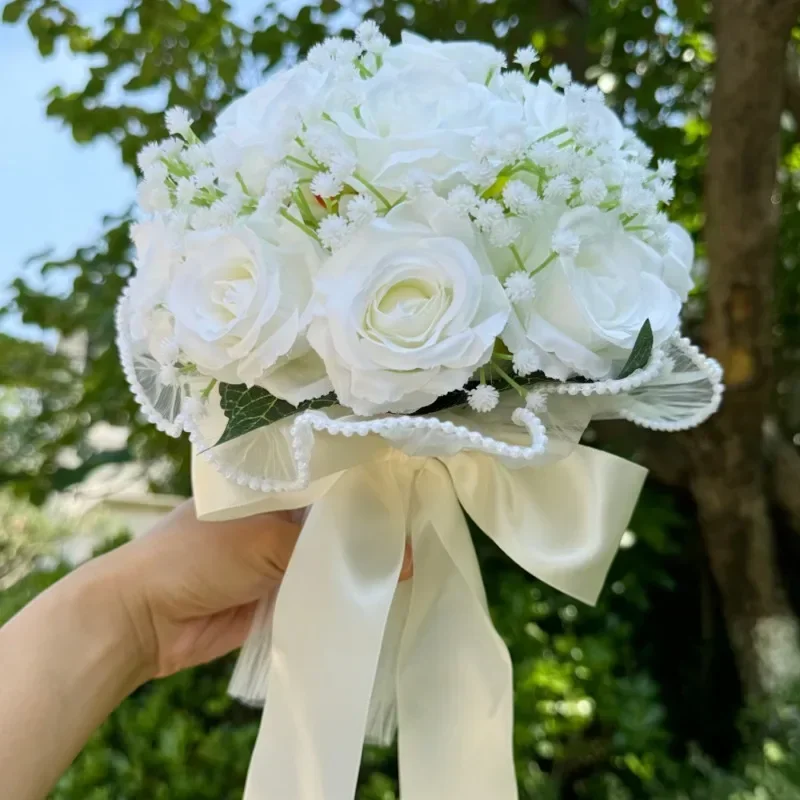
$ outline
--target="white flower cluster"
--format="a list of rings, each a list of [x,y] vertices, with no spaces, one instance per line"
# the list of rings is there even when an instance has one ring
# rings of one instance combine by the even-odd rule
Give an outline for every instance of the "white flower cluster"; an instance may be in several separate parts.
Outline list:
[[[137,271],[130,290],[132,340],[142,342],[160,366],[160,381],[175,384],[184,373],[224,382],[257,385],[294,405],[332,392],[358,415],[415,412],[451,392],[468,389],[467,400],[477,411],[490,411],[498,402],[497,384],[505,382],[527,396],[518,379],[537,374],[563,381],[575,376],[596,380],[611,379],[626,360],[647,319],[658,346],[676,331],[680,307],[691,287],[692,241],[683,229],[669,221],[662,208],[673,196],[674,163],[660,160],[653,168],[651,151],[604,104],[600,91],[575,83],[566,67],[554,67],[546,80],[533,78],[538,56],[531,46],[518,51],[511,69],[500,52],[485,44],[432,42],[410,34],[393,47],[373,23],[364,22],[352,41],[334,37],[312,48],[305,63],[279,73],[221,113],[212,139],[201,143],[185,110],[171,109],[165,119],[171,138],[142,150],[139,205],[147,217],[133,229]]]

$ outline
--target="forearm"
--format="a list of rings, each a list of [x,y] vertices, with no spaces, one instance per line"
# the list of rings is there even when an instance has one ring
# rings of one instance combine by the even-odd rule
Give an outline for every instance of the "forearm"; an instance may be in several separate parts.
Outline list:
[[[115,596],[107,582],[112,580],[97,562],[80,569],[47,591],[0,629],[0,779],[3,796],[17,800],[39,800],[46,795],[98,725],[132,691],[149,677],[123,606],[109,599]]]

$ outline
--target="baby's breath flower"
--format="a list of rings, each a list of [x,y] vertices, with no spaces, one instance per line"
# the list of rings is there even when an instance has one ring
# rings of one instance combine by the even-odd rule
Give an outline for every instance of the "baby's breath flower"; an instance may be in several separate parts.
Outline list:
[[[492,245],[496,247],[507,247],[514,243],[520,236],[520,230],[516,221],[508,218],[504,218],[496,221],[491,227],[489,234],[489,238]]]
[[[351,228],[346,219],[337,215],[329,215],[321,220],[318,227],[318,235],[323,245],[332,251],[339,249],[347,240],[351,232]]]
[[[547,410],[547,394],[541,390],[534,390],[529,392],[526,398],[526,404],[527,408],[535,413],[541,413]]]
[[[184,149],[184,142],[177,138],[173,137],[162,141],[161,146],[165,158],[175,158],[181,155]]]
[[[137,190],[137,196],[139,204],[144,211],[152,213],[169,210],[172,205],[169,191],[163,182],[159,181],[151,181],[145,180],[140,183]]]
[[[525,377],[538,371],[541,367],[540,359],[536,351],[532,348],[525,348],[514,354],[512,358],[512,365],[517,375]]]
[[[471,145],[472,151],[476,158],[482,161],[488,158],[493,154],[495,147],[495,142],[493,138],[488,132],[484,132],[474,138]]]
[[[179,384],[179,374],[177,369],[174,364],[165,364],[160,367],[158,378],[163,385],[172,386]]]
[[[323,198],[332,198],[338,196],[341,192],[343,188],[342,182],[329,172],[323,172],[316,175],[312,180],[310,186],[311,193]]]
[[[654,214],[649,223],[651,230],[657,235],[661,235],[665,234],[669,226],[669,220],[666,214],[662,212]]]
[[[628,147],[629,152],[638,163],[646,167],[652,160],[653,156],[653,152],[651,148],[645,144],[642,140],[637,137],[632,140]]]
[[[447,197],[447,201],[452,208],[459,214],[463,216],[474,213],[480,201],[476,193],[470,186],[463,185],[454,188],[449,193]]]
[[[585,104],[587,93],[587,87],[580,83],[572,82],[565,88],[564,93],[570,107],[577,109]]]
[[[334,61],[344,63],[348,63],[352,62],[361,55],[362,49],[360,45],[355,41],[351,40],[346,40],[340,37],[331,37],[329,40]]]
[[[566,65],[560,64],[560,65],[553,66],[549,72],[550,81],[555,88],[565,88],[571,84],[572,80],[571,70]]]
[[[346,213],[348,218],[354,225],[359,226],[366,224],[374,220],[377,214],[377,203],[371,195],[363,194],[359,194],[351,199],[348,204]]]
[[[276,168],[269,173],[266,183],[266,190],[280,200],[282,200],[290,195],[294,190],[298,181],[298,177],[292,168],[286,165],[283,165]]]
[[[475,221],[479,228],[485,232],[489,232],[496,223],[504,218],[503,209],[499,202],[493,200],[481,200],[473,213]]]
[[[351,179],[357,167],[357,159],[353,154],[345,150],[341,150],[333,154],[328,161],[328,165],[330,174],[340,181],[345,182]]]
[[[467,164],[463,171],[465,179],[476,185],[489,184],[493,182],[496,176],[497,171],[488,162],[477,160]]]
[[[533,64],[539,61],[540,57],[538,51],[531,45],[517,49],[515,53],[514,62],[520,66],[525,70],[528,71]]]
[[[548,182],[545,188],[544,193],[545,198],[549,200],[563,200],[570,196],[573,190],[573,184],[569,177],[565,175],[558,175]]]
[[[652,216],[657,210],[657,204],[654,196],[652,192],[648,191],[641,186],[635,183],[627,183],[622,186],[620,197],[620,210],[625,214],[632,216],[640,216],[648,215]]]
[[[377,55],[383,54],[390,46],[390,41],[380,30],[376,23],[371,20],[366,20],[360,24],[356,30],[356,39],[363,49],[367,52]]]
[[[156,161],[147,168],[144,173],[144,180],[148,182],[159,183],[163,183],[167,180],[169,173],[167,167],[160,161]]]
[[[580,247],[580,237],[573,231],[566,229],[558,229],[553,233],[551,244],[554,252],[559,256],[568,258],[576,256]]]
[[[494,387],[488,384],[481,384],[468,392],[468,405],[475,411],[481,413],[486,413],[491,411],[496,408],[499,402],[499,391]]]
[[[659,202],[667,204],[671,202],[674,197],[674,190],[670,182],[663,180],[658,180],[653,187],[653,192],[656,198]]]
[[[550,141],[541,141],[533,144],[530,150],[530,156],[532,161],[539,166],[545,169],[549,169],[553,164],[559,153],[559,149]]]
[[[194,181],[189,178],[180,178],[177,183],[175,195],[177,204],[182,206],[189,205],[193,202],[196,192],[196,187]]]
[[[505,280],[504,287],[509,300],[514,303],[534,298],[536,293],[536,288],[534,280],[528,273],[522,270],[517,270],[509,275]]]
[[[225,197],[214,202],[209,210],[208,220],[211,222],[211,227],[231,227],[235,222],[239,209],[231,198]]]
[[[182,157],[189,166],[196,170],[210,163],[211,161],[211,156],[207,147],[200,143],[196,143],[187,148]]]
[[[192,120],[187,110],[181,107],[175,106],[166,111],[165,116],[165,122],[168,132],[174,136],[180,136],[188,140],[192,132]]]
[[[507,183],[503,190],[502,196],[506,207],[514,214],[524,217],[531,216],[537,212],[541,206],[541,201],[536,192],[529,186],[522,181],[518,180],[512,180]]]
[[[156,163],[159,163],[164,154],[163,148],[160,143],[150,142],[140,151],[137,157],[137,163],[141,172],[145,172]]]
[[[309,50],[306,59],[308,63],[321,69],[329,69],[333,60],[333,49],[330,44],[330,40],[326,40],[313,45]]]
[[[676,173],[676,166],[674,161],[667,159],[660,159],[657,163],[657,173],[658,177],[664,180],[674,180]]]
[[[597,205],[603,201],[607,194],[607,188],[605,183],[600,178],[592,177],[584,179],[581,183],[579,188],[581,200],[585,203],[591,205]]]

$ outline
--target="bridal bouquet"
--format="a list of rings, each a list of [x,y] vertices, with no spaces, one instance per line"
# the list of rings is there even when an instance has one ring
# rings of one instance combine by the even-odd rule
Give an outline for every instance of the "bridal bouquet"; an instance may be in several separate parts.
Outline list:
[[[679,334],[679,313],[692,285],[693,246],[689,235],[664,213],[673,196],[674,163],[660,159],[606,107],[601,92],[575,82],[564,65],[541,75],[532,46],[517,51],[511,67],[500,52],[485,44],[433,42],[408,34],[394,47],[372,22],[364,22],[353,40],[331,38],[311,49],[305,62],[279,73],[222,111],[210,141],[199,141],[188,112],[175,107],[165,116],[171,138],[143,149],[138,199],[144,217],[132,227],[137,270],[118,308],[119,346],[126,375],[145,414],[168,434],[187,432],[193,442],[195,499],[203,519],[230,518],[272,509],[312,507],[281,591],[266,600],[235,677],[233,691],[266,707],[245,796],[250,800],[349,800],[353,795],[363,739],[388,742],[399,727],[401,785],[405,798],[509,799],[516,796],[511,745],[511,686],[507,650],[492,629],[464,511],[526,570],[580,599],[594,602],[645,477],[642,468],[577,444],[590,419],[618,417],[661,431],[698,425],[717,408],[722,394],[721,369]],[[407,538],[413,543],[416,575],[409,586],[395,586]]]

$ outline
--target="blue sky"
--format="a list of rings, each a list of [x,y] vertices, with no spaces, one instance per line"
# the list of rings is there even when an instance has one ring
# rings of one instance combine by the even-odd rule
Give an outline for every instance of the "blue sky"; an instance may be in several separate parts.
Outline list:
[[[0,178],[4,187],[0,197],[0,283],[4,284],[17,273],[28,256],[49,246],[56,246],[60,252],[66,252],[74,245],[88,239],[99,230],[99,220],[103,213],[124,208],[133,190],[133,179],[119,164],[113,146],[102,144],[78,148],[67,131],[55,121],[47,119],[44,111],[46,90],[58,83],[70,87],[78,86],[85,75],[83,65],[63,52],[48,60],[41,59],[26,26],[0,25],[0,107],[5,112],[0,127]],[[76,5],[92,20],[98,20],[117,3],[109,0],[80,0]]]
[[[0,139],[0,303],[4,295],[3,288],[22,270],[25,260],[33,254],[52,247],[57,255],[67,256],[79,245],[91,243],[102,228],[102,215],[124,211],[132,200],[136,184],[133,174],[121,165],[114,146],[104,142],[83,146],[77,145],[66,128],[45,116],[46,94],[53,85],[75,88],[81,86],[86,76],[86,64],[63,51],[48,59],[41,58],[26,26],[0,24]],[[125,4],[122,0],[73,0],[69,3],[84,24],[101,25],[103,18]],[[256,0],[235,0],[237,16],[248,17],[263,3]],[[21,332],[19,325],[13,325],[14,332]]]

